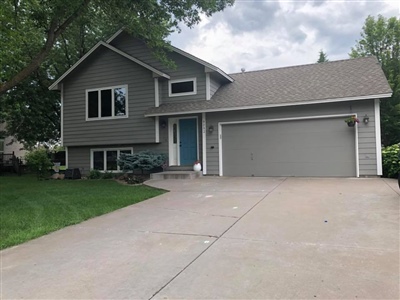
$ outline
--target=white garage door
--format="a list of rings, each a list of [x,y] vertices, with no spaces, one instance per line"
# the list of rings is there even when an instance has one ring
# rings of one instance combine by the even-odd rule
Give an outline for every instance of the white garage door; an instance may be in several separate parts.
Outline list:
[[[356,176],[355,128],[348,127],[342,118],[319,119],[288,121],[230,124],[222,125],[222,170],[224,176]]]

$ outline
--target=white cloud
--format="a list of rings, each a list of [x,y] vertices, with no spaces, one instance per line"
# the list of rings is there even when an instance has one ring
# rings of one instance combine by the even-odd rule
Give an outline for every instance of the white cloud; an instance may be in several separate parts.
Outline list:
[[[360,33],[365,20],[368,15],[376,16],[380,14],[388,17],[400,15],[400,5],[398,0],[382,1],[290,1],[242,1],[238,0],[234,6],[214,15],[210,18],[204,18],[202,22],[193,29],[183,28],[181,33],[171,35],[170,39],[172,44],[219,67],[228,73],[237,72],[243,67],[247,70],[253,70],[312,63],[317,60],[319,50],[323,49],[327,53],[330,60],[334,60],[347,58],[351,48],[360,37]]]

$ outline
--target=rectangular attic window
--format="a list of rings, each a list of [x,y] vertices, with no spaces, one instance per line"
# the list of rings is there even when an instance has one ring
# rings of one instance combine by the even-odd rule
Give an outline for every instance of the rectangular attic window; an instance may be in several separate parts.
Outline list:
[[[169,83],[169,97],[180,96],[194,95],[197,94],[196,78],[189,78],[191,79],[170,80]]]

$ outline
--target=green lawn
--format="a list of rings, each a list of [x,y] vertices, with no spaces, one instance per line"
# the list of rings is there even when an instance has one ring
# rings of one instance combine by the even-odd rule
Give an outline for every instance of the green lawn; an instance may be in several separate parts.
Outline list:
[[[112,180],[49,180],[39,181],[33,176],[25,175],[20,177],[14,176],[0,176],[0,249],[16,245],[59,229],[72,224],[76,224],[93,217],[104,214],[164,193],[164,191],[145,186],[134,186],[122,185]]]

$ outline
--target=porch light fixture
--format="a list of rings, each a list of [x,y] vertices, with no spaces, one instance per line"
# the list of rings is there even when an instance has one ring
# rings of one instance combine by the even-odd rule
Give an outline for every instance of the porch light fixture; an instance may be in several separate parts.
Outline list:
[[[214,129],[213,125],[210,125],[208,129],[209,133],[213,133]]]
[[[160,124],[161,126],[161,128],[166,128],[166,124],[167,125],[165,120],[162,120]]]
[[[369,122],[369,118],[367,114],[363,117],[363,122],[364,124],[368,124]]]

